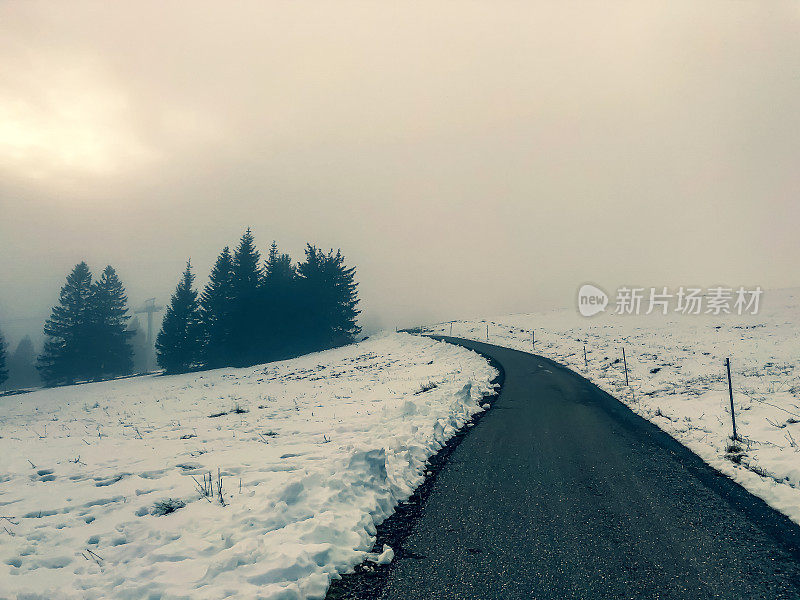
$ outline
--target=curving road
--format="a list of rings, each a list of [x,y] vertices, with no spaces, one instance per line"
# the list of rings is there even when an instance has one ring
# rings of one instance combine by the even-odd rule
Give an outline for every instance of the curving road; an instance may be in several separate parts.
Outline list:
[[[505,369],[505,384],[492,409],[457,446],[435,481],[422,511],[377,596],[386,600],[509,599],[685,599],[703,598],[765,600],[800,598],[800,528],[712,468],[676,441],[573,372],[539,356],[467,340],[442,338],[495,358]]]

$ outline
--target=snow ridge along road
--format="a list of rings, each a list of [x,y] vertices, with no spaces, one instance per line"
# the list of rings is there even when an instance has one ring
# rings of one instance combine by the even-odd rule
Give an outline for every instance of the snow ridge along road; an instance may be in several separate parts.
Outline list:
[[[0,399],[0,600],[155,598],[298,600],[324,597],[331,578],[365,560],[375,540],[375,528],[423,482],[427,459],[482,409],[484,395],[493,392],[494,370],[483,357],[463,348],[415,336],[391,333],[349,346],[279,362],[240,369],[230,368],[165,377],[149,376],[51,389]],[[211,472],[214,489],[209,498],[200,487]],[[218,477],[223,479],[222,505],[219,496]],[[376,560],[388,560],[389,550]]]
[[[470,598],[481,599],[649,598],[670,599],[711,598],[765,600],[800,598],[800,527],[712,468],[677,441],[580,376],[546,358],[474,341],[436,336],[494,358],[505,368],[505,383],[492,409],[457,447],[438,476],[420,518],[403,544],[405,554],[416,557],[396,561],[380,598],[409,600]]]

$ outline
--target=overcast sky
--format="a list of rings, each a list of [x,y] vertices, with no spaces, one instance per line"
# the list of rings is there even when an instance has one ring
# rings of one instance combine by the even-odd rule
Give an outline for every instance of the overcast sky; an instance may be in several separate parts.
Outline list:
[[[153,295],[166,302],[186,259],[191,256],[201,286],[217,253],[251,225],[263,252],[273,238],[297,260],[306,241],[341,250],[358,269],[366,325],[374,327],[571,305],[580,283],[655,285],[800,286],[800,9],[796,2],[495,2],[200,2],[3,2],[0,6],[0,325],[12,342],[26,331],[38,332],[71,266],[85,258],[96,273],[109,262],[119,270],[134,305]]]

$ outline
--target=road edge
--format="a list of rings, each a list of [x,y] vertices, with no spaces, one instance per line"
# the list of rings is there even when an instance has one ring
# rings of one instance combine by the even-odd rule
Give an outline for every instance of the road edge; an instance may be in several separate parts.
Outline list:
[[[378,600],[398,560],[415,558],[414,554],[406,551],[403,545],[421,516],[426,502],[440,473],[448,464],[449,457],[469,432],[476,427],[494,404],[501,393],[505,378],[505,371],[502,365],[494,358],[477,351],[469,349],[488,361],[498,374],[490,383],[494,386],[494,392],[484,396],[481,402],[490,404],[489,409],[477,413],[447,441],[441,449],[427,460],[426,465],[427,476],[407,500],[397,505],[393,513],[377,526],[376,540],[371,551],[380,553],[385,543],[393,549],[395,556],[389,565],[380,565],[368,560],[356,565],[352,573],[341,574],[340,578],[332,580],[325,597],[326,600]],[[451,343],[434,336],[425,336],[446,343]]]

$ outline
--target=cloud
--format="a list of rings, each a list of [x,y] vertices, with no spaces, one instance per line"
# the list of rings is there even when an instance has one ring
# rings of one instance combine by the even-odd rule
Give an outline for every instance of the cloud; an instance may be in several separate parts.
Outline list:
[[[115,173],[124,165],[139,165],[155,160],[158,155],[156,149],[146,146],[131,126],[129,100],[123,90],[110,86],[98,65],[85,61],[75,61],[66,56],[60,56],[55,64],[51,57],[45,58],[32,52],[19,52],[14,62],[18,67],[5,80],[0,95],[0,154],[7,174],[22,178],[41,179],[61,177],[75,173],[106,175]]]
[[[798,285],[793,262],[800,248],[797,235],[799,178],[794,159],[800,152],[800,59],[795,51],[798,11],[793,3],[666,2],[507,3],[501,11],[491,2],[319,2],[314,4],[272,1],[234,5],[140,2],[123,6],[90,2],[5,3],[0,8],[0,226],[0,316],[47,312],[70,265],[86,257],[97,269],[109,262],[117,266],[134,299],[168,295],[186,257],[191,256],[202,281],[216,253],[252,225],[263,248],[274,238],[299,259],[305,240],[340,248],[359,268],[367,318],[390,325],[425,319],[572,305],[577,285],[592,280],[610,289],[621,283],[662,284]]]

